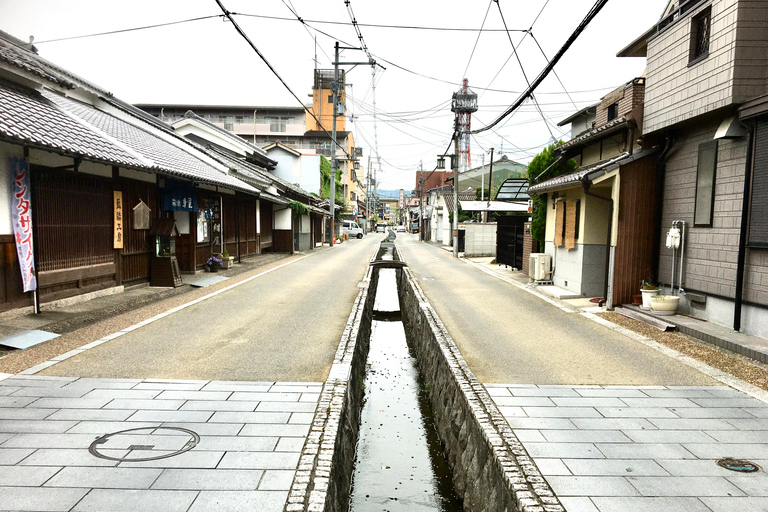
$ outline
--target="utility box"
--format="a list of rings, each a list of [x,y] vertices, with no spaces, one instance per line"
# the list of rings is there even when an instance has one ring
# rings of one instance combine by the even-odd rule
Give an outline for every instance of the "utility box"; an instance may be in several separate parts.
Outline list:
[[[538,282],[541,281],[550,281],[551,259],[550,255],[545,253],[531,253],[529,259],[529,277]]]

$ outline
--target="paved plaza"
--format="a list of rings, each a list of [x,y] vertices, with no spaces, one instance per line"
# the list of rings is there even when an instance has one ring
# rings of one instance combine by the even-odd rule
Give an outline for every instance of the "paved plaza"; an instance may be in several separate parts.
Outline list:
[[[322,388],[322,383],[284,383],[76,378],[35,376],[13,376],[0,381],[0,509],[18,511],[225,511],[258,510],[262,512],[281,512],[285,503]]]
[[[723,512],[733,510],[768,511],[768,476],[765,472],[739,473],[717,466],[716,461],[722,458],[746,459],[764,468],[768,467],[768,404],[726,386],[549,386],[485,384],[496,404],[568,512],[613,512],[650,511]]]

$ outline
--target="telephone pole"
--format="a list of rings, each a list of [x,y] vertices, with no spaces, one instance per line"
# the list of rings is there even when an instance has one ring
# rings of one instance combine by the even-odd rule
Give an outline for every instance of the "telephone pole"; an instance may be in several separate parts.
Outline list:
[[[332,86],[333,110],[332,133],[332,151],[331,172],[329,201],[330,219],[330,245],[332,248],[334,244],[335,226],[335,195],[337,159],[336,157],[337,149],[337,141],[336,137],[337,127],[338,101],[338,92],[339,86],[338,82],[339,62],[339,43],[336,41],[335,46],[334,73],[334,78]],[[322,97],[319,102],[322,106]]]
[[[363,48],[349,47],[340,47],[338,40],[335,44],[334,71],[334,79],[332,87],[333,109],[332,139],[333,143],[332,164],[330,194],[330,203],[329,208],[331,216],[330,224],[331,230],[331,241],[332,243],[335,227],[335,187],[336,169],[338,164],[338,160],[336,155],[338,144],[336,139],[337,129],[337,123],[339,100],[339,90],[340,86],[338,77],[340,65],[349,65],[353,66],[362,65],[378,66],[384,68],[376,63],[376,61],[370,58],[368,62],[339,62],[339,55],[340,49],[360,50],[364,50]],[[322,106],[322,99],[320,103]]]

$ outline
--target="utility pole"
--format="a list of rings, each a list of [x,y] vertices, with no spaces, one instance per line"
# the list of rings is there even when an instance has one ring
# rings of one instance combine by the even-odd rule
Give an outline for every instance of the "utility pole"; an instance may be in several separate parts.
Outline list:
[[[339,46],[338,40],[335,44],[334,75],[334,80],[332,86],[333,110],[332,133],[332,154],[330,188],[329,198],[330,224],[330,245],[332,248],[334,244],[335,226],[335,180],[336,176],[337,160],[336,156],[337,150],[336,134],[337,128],[338,100],[338,96]],[[319,102],[322,106],[322,97]]]
[[[376,61],[370,58],[368,62],[339,62],[339,52],[341,48],[338,41],[335,44],[334,73],[334,79],[332,88],[333,92],[333,114],[332,137],[333,148],[330,196],[330,203],[329,208],[331,215],[331,219],[330,223],[331,229],[331,237],[334,233],[335,203],[335,182],[337,163],[336,152],[339,145],[336,140],[339,97],[339,65],[352,65],[350,66],[364,65],[377,66]],[[343,47],[343,49],[358,50],[363,50],[363,48],[349,47]],[[322,105],[322,99],[319,104]]]
[[[458,115],[457,113],[455,123],[454,148],[455,158],[453,158],[451,162],[454,167],[454,182],[453,184],[454,188],[453,193],[454,211],[452,227],[453,235],[453,257],[458,259],[458,209],[459,203],[458,199],[459,165],[459,136]]]
[[[493,165],[494,161],[493,160],[494,149],[493,146],[490,150],[490,156],[489,179],[489,187],[488,204],[489,206],[492,199],[492,193],[493,171]]]
[[[424,215],[423,192],[423,170],[422,161],[420,161],[419,166],[419,205],[420,209],[419,212],[419,238],[422,242],[424,239]]]

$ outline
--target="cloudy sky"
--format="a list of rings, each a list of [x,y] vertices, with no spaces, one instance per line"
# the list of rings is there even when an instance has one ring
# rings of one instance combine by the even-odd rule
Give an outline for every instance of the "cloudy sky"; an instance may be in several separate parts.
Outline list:
[[[375,95],[369,66],[348,67],[348,106],[357,145],[364,148],[364,165],[377,143],[381,161],[380,188],[413,188],[420,161],[428,171],[435,167],[435,157],[448,146],[452,130],[451,96],[465,77],[479,97],[479,110],[472,118],[473,130],[494,121],[539,73],[589,11],[595,0],[478,0],[473,2],[448,0],[348,0],[314,0],[220,0],[273,67],[301,101],[310,102],[314,66],[330,69],[335,41],[345,46],[362,46],[350,21],[353,14],[369,51],[385,69],[375,72]],[[229,22],[223,20],[216,0],[139,0],[123,1],[83,0],[1,0],[2,29],[26,41],[31,34],[42,56],[111,91],[115,96],[133,103],[157,103],[274,106],[299,104]],[[471,139],[472,164],[477,166],[492,147],[525,164],[554,137],[568,139],[564,129],[556,127],[557,122],[644,72],[644,59],[618,59],[614,55],[658,20],[668,0],[610,0],[539,88],[535,97],[542,112],[530,102],[492,129]],[[52,41],[58,39],[194,19],[205,18],[166,26],[84,38]],[[340,60],[350,62],[368,60],[362,51],[345,50]]]

